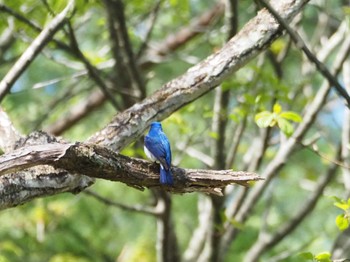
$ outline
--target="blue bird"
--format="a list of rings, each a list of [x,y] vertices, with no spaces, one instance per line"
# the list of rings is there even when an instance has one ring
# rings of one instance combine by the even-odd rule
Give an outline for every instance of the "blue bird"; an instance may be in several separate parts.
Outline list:
[[[169,141],[163,130],[160,122],[152,122],[150,128],[149,133],[145,136],[144,141],[144,150],[148,158],[154,161],[158,161],[160,164],[160,183],[166,185],[173,185],[173,178],[171,170],[171,150]]]

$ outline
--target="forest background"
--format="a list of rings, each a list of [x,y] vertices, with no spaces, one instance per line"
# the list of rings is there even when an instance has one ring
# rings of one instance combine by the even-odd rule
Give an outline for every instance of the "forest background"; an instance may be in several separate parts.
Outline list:
[[[217,261],[332,261],[350,261],[349,221],[350,213],[350,142],[350,116],[349,112],[350,68],[349,1],[301,0],[248,1],[229,0],[221,1],[78,0],[74,1],[28,0],[2,0],[0,4],[0,148],[0,194],[1,198],[0,229],[0,261]],[[172,146],[173,165],[180,168],[175,173],[175,189],[159,187],[156,167],[139,159],[144,158],[142,137],[152,121],[161,121]],[[133,165],[113,182],[102,176],[93,181],[95,170],[83,169],[86,157],[74,167],[75,157],[90,150],[110,157],[115,161],[129,160]],[[265,179],[252,182],[246,187],[216,176],[223,184],[216,186],[203,176],[214,177],[210,170],[229,170],[254,172]],[[180,170],[201,169],[202,177],[181,178]],[[8,164],[11,157],[18,161],[20,155],[33,157],[23,165]],[[96,170],[104,170],[110,162],[104,159]],[[62,159],[71,148],[76,153],[72,158]],[[57,151],[53,162],[43,153]],[[143,165],[154,170],[148,179]],[[256,180],[255,174],[247,173],[247,180]],[[136,181],[131,177],[143,175],[143,179]],[[182,190],[191,192],[177,195]]]

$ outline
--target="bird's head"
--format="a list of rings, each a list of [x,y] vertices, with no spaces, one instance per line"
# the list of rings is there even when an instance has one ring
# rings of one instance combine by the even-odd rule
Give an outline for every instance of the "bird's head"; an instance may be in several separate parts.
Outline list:
[[[152,128],[150,129],[161,129],[162,131],[162,126],[160,122],[152,122],[150,127]]]

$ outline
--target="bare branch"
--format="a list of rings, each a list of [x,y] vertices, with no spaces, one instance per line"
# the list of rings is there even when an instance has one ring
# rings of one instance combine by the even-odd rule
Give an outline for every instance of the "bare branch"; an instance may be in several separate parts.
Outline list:
[[[325,175],[320,176],[320,178],[313,192],[307,200],[303,202],[301,208],[286,222],[277,230],[272,234],[263,233],[259,238],[257,242],[252,246],[245,257],[244,261],[249,262],[253,262],[258,261],[262,254],[280,242],[284,238],[294,231],[301,222],[312,212],[321,196],[325,188],[331,181],[335,176],[335,174],[339,166],[333,163],[332,163],[327,170]],[[338,147],[338,152],[336,157],[337,161],[341,161],[340,151],[340,147]]]
[[[243,118],[236,129],[232,138],[232,142],[229,148],[228,149],[228,153],[225,162],[225,168],[230,168],[233,166],[238,148],[240,142],[244,131],[246,127],[247,121],[247,116],[244,116]]]
[[[154,48],[149,49],[145,55],[140,61],[146,68],[150,63],[155,62],[159,62],[163,57],[172,52],[176,50],[195,37],[205,31],[208,26],[213,23],[213,21],[223,13],[224,9],[224,5],[222,1],[218,1],[218,3],[211,8],[200,16],[192,20],[190,24],[173,34],[171,34],[163,41],[159,43],[153,43]]]
[[[341,153],[344,163],[344,165],[350,166],[350,114],[350,110],[345,110],[343,120],[342,141],[342,146]],[[346,88],[349,93],[350,91],[350,62],[346,61],[344,64],[343,71],[344,83]],[[350,170],[345,168],[342,169],[344,185],[347,191],[350,192]]]
[[[124,5],[122,1],[118,0],[104,0],[108,17],[108,30],[113,54],[115,62],[114,66],[115,70],[114,75],[112,75],[114,82],[118,82],[118,84],[131,90],[135,89],[134,84],[139,92],[138,98],[144,98],[146,94],[145,91],[145,86],[140,74],[130,43],[124,15]],[[135,100],[127,94],[122,94],[124,108],[128,108],[135,103]]]
[[[144,206],[145,205],[139,205],[129,206],[122,203],[116,202],[102,196],[88,189],[83,191],[83,193],[90,196],[107,205],[119,208],[123,210],[128,211],[140,213],[148,215],[159,216],[160,214],[159,210],[157,208]]]
[[[107,99],[101,90],[97,90],[92,92],[89,96],[82,101],[72,107],[70,111],[61,118],[49,126],[45,128],[45,131],[51,134],[55,135],[59,135],[74,125],[88,114],[103,104]]]
[[[257,185],[246,198],[242,206],[235,217],[238,222],[245,221],[248,215],[251,211],[266,188],[277,174],[287,160],[288,156],[292,153],[296,145],[304,136],[308,130],[326,101],[330,87],[328,82],[325,82],[318,91],[314,99],[307,109],[302,121],[294,132],[293,136],[286,141],[279,149],[275,157],[266,167],[262,175],[267,180],[261,185]],[[335,60],[333,66],[334,75],[337,75],[342,67],[344,61],[348,56],[350,49],[350,37],[347,37],[343,43]],[[228,246],[237,230],[231,227],[226,231],[222,247],[224,253],[227,250]]]
[[[159,209],[160,214],[157,218],[157,242],[156,246],[157,252],[157,261],[162,262],[176,262],[180,261],[179,254],[177,239],[175,232],[174,227],[173,221],[171,215],[171,196],[166,192],[162,190],[155,190],[155,195],[157,199],[157,205],[156,209]]]
[[[185,169],[173,167],[172,171],[174,175],[175,185],[172,187],[162,187],[159,182],[159,165],[140,159],[127,157],[113,152],[106,148],[95,145],[83,144],[78,143],[74,144],[68,144],[52,143],[50,144],[28,146],[18,149],[8,154],[0,156],[0,176],[6,174],[18,172],[24,169],[41,165],[50,165],[56,168],[62,168],[74,174],[80,174],[95,178],[99,178],[114,181],[118,181],[139,189],[150,188],[163,188],[168,191],[175,193],[182,193],[198,191],[216,194],[221,194],[220,188],[232,183],[236,183],[247,186],[249,181],[262,180],[259,176],[251,172],[246,172],[226,170],[207,170]]]
[[[153,120],[160,120],[165,118],[178,109],[210,91],[267,47],[274,40],[281,34],[279,25],[266,10],[261,10],[257,16],[248,22],[240,32],[236,35],[219,51],[198,64],[189,69],[186,73],[179,77],[174,79],[166,84],[159,90],[147,98],[116,116],[108,126],[89,139],[90,142],[103,144],[108,146],[117,151],[141,135]],[[309,0],[287,1],[273,1],[276,8],[284,19],[291,20]]]
[[[65,192],[78,193],[93,183],[93,180],[89,177],[69,174],[66,170],[51,167],[51,166],[42,165],[34,168],[27,169],[10,174],[0,176],[0,210],[20,205],[39,197],[49,196]]]
[[[69,35],[71,43],[72,48],[77,56],[85,66],[89,75],[95,82],[100,88],[103,93],[108,99],[116,110],[119,111],[120,109],[118,104],[113,96],[113,95],[109,90],[105,83],[100,76],[100,75],[97,70],[89,61],[81,51],[78,45],[75,35],[74,31],[70,23],[68,23]]]
[[[11,46],[14,41],[13,26],[9,23],[10,24],[9,27],[4,30],[0,35],[0,61],[2,65],[3,61],[4,63],[3,56],[5,53]]]
[[[66,117],[60,119],[55,123],[49,126],[45,129],[50,133],[56,135],[61,135],[64,131],[68,129],[77,122],[88,115],[93,109],[97,108],[106,102],[107,98],[101,94],[100,90],[92,92],[90,96],[86,99],[82,100],[79,104],[74,106],[82,110],[76,111],[73,109],[68,112],[69,120],[65,126]],[[223,12],[223,4],[220,2],[217,7],[209,10],[200,16],[193,19],[193,20],[190,24],[191,29],[196,35],[205,31],[203,30],[198,30],[198,28],[207,28],[213,21],[218,16]],[[183,38],[183,32],[187,30],[181,29],[170,38],[170,37],[159,43],[155,46],[165,47],[159,49],[160,51],[165,49],[168,51],[162,55],[164,56],[167,55],[176,50],[185,44],[193,38],[191,37]],[[155,63],[154,56],[159,56],[158,54],[154,54],[154,52],[158,52],[158,48],[146,50],[144,57],[139,59],[138,64],[141,69],[144,70],[148,68]],[[128,95],[125,91],[124,93],[130,97],[130,91]],[[170,42],[170,39],[171,39],[177,43]],[[117,92],[121,91],[119,86]],[[174,48],[167,48],[168,45]],[[182,41],[178,41],[178,39],[183,39]],[[188,27],[186,24],[186,28]]]
[[[216,89],[215,102],[213,111],[214,113],[212,121],[212,131],[216,133],[218,137],[213,141],[212,150],[213,157],[215,162],[214,167],[217,169],[225,169],[226,165],[225,157],[226,133],[226,129],[228,122],[228,109],[230,97],[230,89],[224,90],[221,84]],[[220,240],[223,234],[221,226],[224,223],[222,213],[224,207],[225,199],[217,196],[210,196],[212,202],[213,214],[212,220],[213,225],[212,230],[209,231],[209,238],[208,244],[210,244],[210,261],[220,261],[221,254],[219,246],[220,244]],[[238,23],[238,0],[226,1],[225,16],[226,14],[226,26],[228,29],[226,36],[228,40],[237,33]]]
[[[8,93],[15,82],[44,47],[62,25],[65,23],[66,19],[71,13],[74,7],[74,0],[70,0],[66,8],[51,21],[31,44],[26,50],[15,64],[1,81],[0,84],[0,103],[6,95]]]
[[[338,81],[327,68],[324,64],[320,62],[314,54],[310,51],[301,38],[288,24],[276,11],[271,5],[263,0],[260,1],[283,27],[287,31],[291,38],[298,48],[302,49],[309,60],[313,62],[320,73],[328,80],[329,84],[333,86],[336,90],[339,95],[345,99],[349,108],[350,108],[350,97],[346,90],[342,86]]]
[[[198,206],[198,214],[199,212],[198,219],[199,219],[197,228],[193,231],[192,237],[184,254],[184,261],[186,262],[199,261],[199,257],[202,250],[204,246],[206,239],[206,235],[208,234],[208,230],[211,228],[212,214],[211,209],[212,211],[212,203],[207,196],[199,195]]]
[[[147,49],[149,41],[150,41],[153,30],[159,13],[160,7],[162,3],[162,0],[158,0],[155,4],[155,5],[150,12],[149,17],[149,23],[148,28],[142,43],[136,55],[136,58],[138,61],[143,54],[146,49]]]

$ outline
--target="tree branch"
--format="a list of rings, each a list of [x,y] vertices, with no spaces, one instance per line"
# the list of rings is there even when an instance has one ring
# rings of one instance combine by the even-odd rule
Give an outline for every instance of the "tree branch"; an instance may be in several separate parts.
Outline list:
[[[221,194],[221,188],[228,184],[235,183],[247,186],[249,181],[262,180],[257,174],[251,172],[247,172],[224,170],[207,170],[185,169],[174,167],[172,168],[175,184],[173,187],[164,187],[159,184],[159,165],[140,159],[132,158],[115,153],[104,147],[95,145],[78,143],[72,144],[51,143],[50,144],[27,146],[16,150],[10,153],[0,156],[0,176],[17,173],[25,169],[42,165],[49,165],[58,169],[63,169],[73,174],[80,174],[94,178],[98,178],[121,182],[141,190],[145,188],[161,188],[174,193],[184,193],[197,191],[215,194]]]
[[[93,183],[93,179],[85,176],[76,175],[72,175],[68,172],[66,170],[54,168],[46,165],[42,165],[33,168],[25,169],[6,175],[0,176],[0,210],[18,206],[39,197],[49,196],[65,192],[78,193],[80,192]]]
[[[198,224],[197,228],[193,231],[192,236],[186,249],[184,253],[183,261],[185,262],[200,261],[199,257],[202,252],[204,246],[207,239],[208,231],[211,227],[212,221],[213,221],[212,216],[212,202],[208,197],[203,195],[199,195],[198,204]]]
[[[287,160],[287,159],[293,151],[296,145],[304,136],[314,121],[317,115],[323,106],[327,98],[327,95],[331,87],[330,87],[328,82],[325,82],[318,91],[314,99],[307,109],[302,121],[294,132],[293,136],[286,141],[279,149],[275,157],[266,167],[262,175],[266,180],[263,185],[257,185],[246,198],[242,206],[235,217],[238,222],[244,222],[262,194],[275,176],[277,175],[279,171]],[[333,71],[336,76],[342,67],[342,66],[350,51],[350,37],[347,37],[341,46],[333,65],[334,70]],[[230,226],[226,231],[222,246],[222,250],[223,252],[227,251],[229,245],[237,232],[237,229]]]
[[[49,23],[32,43],[26,50],[19,59],[2,80],[0,83],[0,103],[6,95],[8,93],[15,82],[44,47],[62,25],[65,23],[67,16],[69,16],[72,11],[74,7],[74,0],[70,0],[65,9],[59,14]]]
[[[119,208],[123,210],[128,211],[135,212],[143,214],[155,216],[159,216],[160,214],[159,210],[157,209],[158,208],[141,205],[137,205],[131,206],[123,204],[118,202],[112,201],[108,198],[102,196],[90,190],[84,190],[83,193],[90,196],[107,205]]]
[[[345,109],[343,119],[342,141],[342,145],[341,154],[344,161],[344,165],[350,166],[350,147],[349,149],[350,141],[350,111]],[[350,62],[347,60],[344,64],[343,72],[344,82],[347,91],[350,92]],[[350,193],[350,170],[345,168],[342,168],[343,177],[344,185],[345,189]]]
[[[177,239],[175,232],[174,225],[171,215],[171,196],[166,192],[162,190],[156,190],[155,195],[157,199],[157,205],[156,209],[159,210],[160,214],[157,218],[157,242],[156,246],[157,252],[157,262],[176,262],[180,261],[179,254]]]
[[[20,13],[19,13],[5,5],[0,3],[0,11],[5,12],[17,19],[19,21],[25,24],[31,28],[38,32],[42,32],[43,30],[39,25],[32,21],[28,19],[23,15]],[[66,51],[70,51],[70,47],[64,43],[53,38],[50,40],[55,43],[59,48]]]
[[[328,185],[335,176],[336,171],[340,167],[336,164],[332,163],[328,168],[325,174],[320,177],[314,190],[308,199],[303,202],[301,207],[296,213],[277,230],[271,234],[262,233],[259,238],[257,242],[250,248],[245,257],[244,261],[249,262],[253,262],[258,261],[262,254],[277,244],[295,230],[299,224],[303,222],[306,217],[313,211],[318,201],[322,195],[326,186]],[[340,148],[338,147],[336,159],[341,162]]]
[[[330,85],[334,87],[339,95],[345,99],[349,108],[350,108],[350,97],[346,90],[342,86],[338,81],[327,68],[324,64],[320,62],[317,58],[308,48],[301,38],[288,24],[276,11],[272,6],[272,5],[263,0],[260,0],[263,6],[267,8],[267,9],[283,27],[287,32],[291,38],[298,48],[302,49],[305,54],[309,60],[313,62],[318,70],[328,81]]]
[[[281,33],[279,25],[266,10],[261,10],[258,15],[247,23],[239,33],[235,36],[219,51],[191,68],[184,74],[179,77],[174,79],[166,84],[159,90],[147,98],[116,116],[108,126],[90,138],[90,142],[106,145],[117,151],[141,135],[153,120],[162,120],[180,108],[215,88],[219,84],[249,61],[268,47]],[[309,0],[305,0],[291,1],[293,0],[281,1],[273,0],[274,5],[282,17],[287,21],[293,18]]]
[[[202,14],[191,21],[191,23],[182,28],[177,32],[168,36],[165,40],[159,43],[155,43],[151,44],[155,47],[147,51],[144,58],[140,60],[145,67],[146,67],[151,63],[155,61],[159,62],[163,57],[176,50],[192,39],[200,34],[222,14],[224,10],[224,6],[223,1],[219,0],[218,2],[207,11]]]
[[[114,66],[114,75],[112,75],[113,81],[121,86],[128,88],[131,92],[133,89],[133,83],[137,83],[137,85],[139,92],[138,98],[144,98],[145,94],[145,86],[139,74],[130,43],[125,23],[124,14],[124,4],[119,0],[104,0],[104,2],[107,14],[109,36],[111,44],[113,57],[115,61]],[[127,108],[134,104],[135,100],[127,94],[122,94],[123,108]]]
[[[65,126],[66,117],[60,119],[56,122],[44,129],[50,133],[56,135],[60,135],[74,124],[88,115],[94,109],[102,105],[108,99],[97,90],[90,95],[87,99],[84,99],[75,106],[81,110],[77,111],[73,109],[68,112],[69,120]],[[193,38],[190,34],[186,35],[189,37],[184,37],[184,33],[188,27],[187,25],[182,29],[180,29],[177,33],[173,34],[160,43],[155,44],[159,48],[145,50],[146,54],[138,60],[138,64],[141,70],[145,70],[155,63],[155,60],[159,61],[154,57],[165,56],[175,51]],[[200,16],[193,19],[190,24],[191,29],[196,35],[204,31],[197,28],[207,28],[212,22],[217,17],[223,12],[223,5],[220,1],[214,8],[209,10]],[[164,52],[165,49],[167,51],[161,55],[156,52]],[[170,42],[171,38],[174,42]],[[118,91],[120,91],[120,87],[118,87]],[[180,41],[177,39],[183,39]]]
[[[84,64],[90,78],[95,81],[95,82],[99,87],[105,96],[111,103],[114,108],[119,112],[120,108],[112,93],[110,91],[98,72],[97,68],[95,68],[85,56],[80,49],[73,29],[70,23],[68,23],[69,35],[72,49],[83,64]]]

